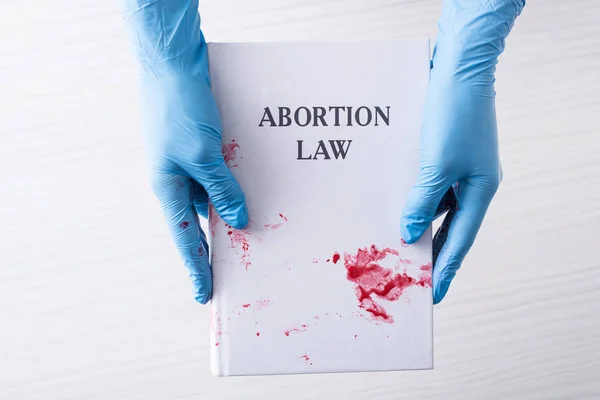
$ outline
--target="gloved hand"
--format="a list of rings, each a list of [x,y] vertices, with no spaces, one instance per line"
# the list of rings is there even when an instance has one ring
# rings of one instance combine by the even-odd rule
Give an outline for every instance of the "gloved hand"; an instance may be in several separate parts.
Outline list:
[[[212,278],[205,235],[200,226],[198,214],[206,218],[209,199],[222,219],[236,229],[247,226],[248,218],[244,194],[227,167],[222,154],[220,114],[210,89],[206,44],[200,26],[197,0],[123,0],[123,15],[134,53],[139,62],[140,72],[142,117],[147,144],[152,189],[159,201],[174,241],[192,280],[196,300],[204,305],[211,298]]]
[[[457,201],[456,208],[449,211],[440,229],[434,238],[433,296],[435,305],[444,298],[451,282],[473,243],[491,201],[502,179],[502,171],[499,157],[495,105],[494,75],[498,57],[504,51],[504,41],[525,4],[525,0],[445,0],[438,26],[439,31],[433,51],[432,66],[422,125],[420,175],[406,205],[401,222],[401,235],[408,244],[416,242],[429,227],[444,196],[453,185]]]

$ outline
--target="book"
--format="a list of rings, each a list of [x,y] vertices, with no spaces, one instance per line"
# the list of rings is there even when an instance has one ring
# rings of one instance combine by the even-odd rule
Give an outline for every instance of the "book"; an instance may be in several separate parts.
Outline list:
[[[239,231],[230,227],[209,207],[209,244],[214,286],[211,304],[211,370],[217,376],[410,370],[432,368],[431,229],[416,244],[408,245],[402,241],[399,227],[403,206],[418,175],[421,116],[429,77],[429,40],[350,43],[208,43],[208,53],[212,89],[221,113],[224,158],[245,193],[249,215],[248,227]]]

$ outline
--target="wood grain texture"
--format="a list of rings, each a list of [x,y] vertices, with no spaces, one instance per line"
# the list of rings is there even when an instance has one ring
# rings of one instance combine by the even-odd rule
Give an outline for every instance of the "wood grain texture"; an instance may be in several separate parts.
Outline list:
[[[193,302],[187,277],[169,238],[146,178],[133,59],[129,52],[117,2],[49,0],[35,5],[25,2],[3,2],[0,25],[0,399],[326,399],[600,399],[600,265],[596,235],[600,232],[600,95],[600,3],[596,0],[530,0],[507,42],[498,67],[497,102],[505,178],[475,245],[444,302],[435,309],[435,370],[431,372],[217,379],[208,372],[208,310]],[[440,0],[253,0],[206,0],[201,5],[206,37],[213,41],[340,40],[435,37]]]

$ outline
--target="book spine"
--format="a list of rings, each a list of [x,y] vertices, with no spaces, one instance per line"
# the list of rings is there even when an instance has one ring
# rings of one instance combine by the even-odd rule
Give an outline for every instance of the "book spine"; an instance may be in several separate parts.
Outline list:
[[[221,317],[224,315],[224,299],[220,298],[220,292],[217,278],[216,280],[214,271],[219,269],[217,257],[215,257],[215,245],[214,236],[218,234],[216,227],[221,220],[212,204],[209,204],[208,210],[209,230],[208,238],[209,248],[209,255],[213,278],[213,283],[212,298],[210,302],[210,344],[211,371],[214,376],[223,376],[227,375],[228,368],[226,355],[228,344],[224,332],[226,328],[223,324],[228,322]]]
[[[213,299],[210,306],[210,344],[209,342],[210,349],[211,369],[211,373],[215,376],[222,376],[222,365],[221,352],[224,344],[220,340],[220,333],[216,326],[216,322],[218,319],[218,303]]]

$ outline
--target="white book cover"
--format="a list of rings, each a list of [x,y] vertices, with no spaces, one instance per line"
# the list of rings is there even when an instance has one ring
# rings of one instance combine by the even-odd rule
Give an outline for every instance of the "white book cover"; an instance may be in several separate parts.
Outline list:
[[[421,117],[429,74],[429,40],[347,43],[208,43],[211,85],[222,116],[224,158],[245,193],[249,215],[248,228],[238,231],[226,225],[211,206],[209,213],[209,237],[214,285],[211,306],[211,366],[217,376],[409,370],[432,368],[431,230],[416,244],[408,246],[402,241],[399,227],[403,206],[418,174]]]

